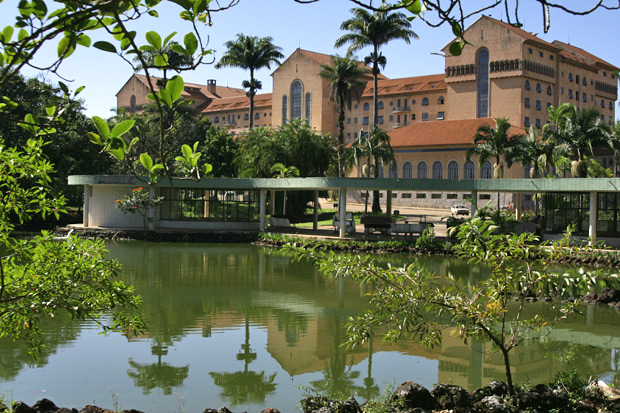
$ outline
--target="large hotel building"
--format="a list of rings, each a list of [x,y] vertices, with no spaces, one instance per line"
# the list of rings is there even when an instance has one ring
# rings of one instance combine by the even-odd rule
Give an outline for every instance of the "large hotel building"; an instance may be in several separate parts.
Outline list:
[[[570,102],[578,108],[595,107],[600,111],[602,120],[611,123],[615,120],[615,102],[617,98],[617,67],[577,47],[559,41],[547,42],[524,30],[483,15],[467,29],[464,35],[468,42],[460,56],[449,56],[448,45],[442,50],[445,54],[445,73],[395,79],[389,79],[381,75],[378,84],[378,122],[390,135],[396,162],[385,169],[385,177],[456,179],[489,178],[491,173],[491,164],[480,166],[475,162],[466,162],[465,151],[471,147],[476,129],[486,123],[493,125],[497,118],[506,116],[514,127],[513,133],[522,133],[529,125],[543,126],[547,121],[547,108]],[[255,96],[255,126],[279,126],[292,119],[301,118],[318,131],[336,135],[336,112],[334,102],[329,99],[331,91],[328,82],[318,76],[321,65],[330,64],[330,55],[297,49],[273,73],[273,92]],[[209,80],[207,85],[186,84],[185,97],[193,100],[201,115],[233,133],[241,133],[249,127],[249,101],[244,90],[218,86],[215,80]],[[345,136],[349,142],[372,127],[373,83],[370,76],[361,96],[346,113]],[[117,94],[117,105],[136,112],[146,102],[147,89],[144,76],[136,74],[132,76]],[[433,206],[464,197],[468,194],[399,193],[393,195],[397,204]],[[525,178],[525,167],[512,167],[505,177]],[[604,166],[611,166],[611,154],[600,158]]]

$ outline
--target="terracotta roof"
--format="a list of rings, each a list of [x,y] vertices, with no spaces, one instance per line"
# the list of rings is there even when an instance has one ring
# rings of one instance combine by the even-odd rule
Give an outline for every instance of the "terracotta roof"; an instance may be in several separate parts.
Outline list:
[[[215,100],[200,112],[205,113],[233,110],[249,109],[249,98],[245,95],[240,97],[224,98]],[[265,94],[261,94],[255,95],[254,100],[255,108],[260,108],[271,107],[272,103],[272,93],[267,93]]]
[[[215,94],[210,93],[205,85],[190,83],[186,82],[183,94],[184,97],[188,97],[194,99],[215,99],[239,96],[245,96],[245,90],[236,88],[216,86]],[[140,74],[133,74],[136,78],[148,87],[147,76]],[[162,78],[151,76],[152,81],[156,82]]]
[[[476,119],[452,120],[425,122],[418,122],[405,127],[399,128],[389,132],[392,147],[396,148],[403,147],[453,146],[458,145],[469,146],[473,146],[473,138],[480,127],[486,124],[494,127],[496,123],[495,118],[480,118]],[[518,127],[512,126],[509,131],[510,134],[524,134],[526,131]]]
[[[430,75],[404,78],[379,80],[378,85],[378,95],[380,96],[409,93],[433,91],[438,90],[447,90],[444,74],[436,74]],[[373,95],[374,86],[372,81],[369,81],[362,95],[364,97],[368,97]]]
[[[617,67],[590,53],[582,49],[572,45],[555,40],[553,44],[563,49],[562,56],[576,59],[576,60],[584,62],[588,64],[593,64],[597,63],[601,65],[605,66],[613,70],[619,70]]]

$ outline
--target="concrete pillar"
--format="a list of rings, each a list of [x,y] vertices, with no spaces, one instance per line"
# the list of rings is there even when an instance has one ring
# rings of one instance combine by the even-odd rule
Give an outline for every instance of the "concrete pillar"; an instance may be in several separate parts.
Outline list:
[[[520,221],[522,210],[522,202],[523,194],[521,193],[516,193],[515,196],[516,197],[515,202],[515,220]]]
[[[345,188],[341,188],[339,194],[339,218],[340,222],[339,235],[340,238],[346,238],[346,200],[347,192]]]
[[[391,190],[387,190],[386,193],[387,198],[386,201],[386,213],[389,218],[392,214],[392,192]]]
[[[313,224],[313,230],[317,231],[318,227],[318,219],[319,199],[319,194],[318,190],[314,190],[314,203]]]
[[[471,210],[471,215],[472,217],[476,214],[477,208],[478,195],[478,191],[472,191],[471,195],[472,199]]]
[[[85,185],[84,187],[83,212],[83,226],[86,228],[90,227],[89,226],[89,215],[90,199],[92,192],[92,186],[90,185]]]
[[[590,209],[589,230],[590,244],[591,246],[595,245],[596,241],[596,234],[597,212],[598,208],[597,201],[597,192],[590,192]]]
[[[149,231],[153,231],[155,228],[155,207],[150,207],[147,211],[147,227]],[[149,185],[149,202],[151,205],[155,198],[155,188],[153,185]]]
[[[273,216],[275,215],[275,190],[271,190],[270,193],[270,215]]]
[[[260,189],[259,194],[259,232],[264,232],[265,228],[265,223],[266,201],[266,190],[264,189]],[[273,197],[272,198],[272,209],[273,207]],[[273,191],[272,190],[272,194],[273,196]]]

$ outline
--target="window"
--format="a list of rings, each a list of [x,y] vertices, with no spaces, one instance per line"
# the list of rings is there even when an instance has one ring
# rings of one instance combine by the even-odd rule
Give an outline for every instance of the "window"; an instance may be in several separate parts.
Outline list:
[[[428,115],[430,114],[426,113],[423,113],[422,116],[422,121],[428,121]]]
[[[536,110],[540,110],[538,111],[542,110],[542,107],[541,102],[542,101],[538,100],[536,102]]]
[[[135,113],[137,109],[136,100],[136,96],[134,95],[132,95],[130,99],[130,111],[131,113]]]
[[[244,121],[250,120],[249,119],[249,114],[245,114],[244,117]]]
[[[425,199],[426,197],[426,193],[416,193],[416,198],[419,199]]]
[[[303,87],[300,80],[296,80],[292,82],[290,94],[291,94],[291,119],[300,119],[302,115],[302,91]]]
[[[582,82],[584,86],[587,86],[587,80],[585,76],[582,78]]]
[[[540,119],[536,119],[535,123],[536,127],[540,129],[541,127],[541,121]]]
[[[587,102],[587,94],[585,92],[582,94],[582,98],[583,102]]]
[[[411,120],[415,120],[416,118],[416,114],[412,114],[411,116]]]
[[[524,85],[525,90],[530,90],[531,88],[529,80],[526,80],[525,83],[525,87]]]
[[[552,87],[549,85],[547,88],[547,94],[551,96],[553,94]]]
[[[351,124],[351,118],[347,118],[347,124]]]
[[[529,117],[525,117],[524,122],[525,127],[529,127],[531,125],[530,120],[530,118]]]
[[[432,178],[435,179],[442,179],[443,166],[441,162],[439,161],[435,161],[437,162],[434,162],[432,170]]]
[[[554,56],[553,55],[549,55],[549,59],[552,60],[554,60]]]
[[[445,100],[443,96],[440,96],[438,99],[438,104],[443,105],[445,102]]]
[[[256,112],[258,113],[255,113],[254,119],[260,119],[260,113]]]
[[[369,123],[369,117],[364,117],[363,120],[363,125],[368,125]]]
[[[601,99],[600,104],[601,108],[605,109],[603,108],[605,108],[605,103],[603,99]]]
[[[525,98],[525,103],[524,103],[526,108],[530,108],[531,106],[530,102],[530,98]]]
[[[444,113],[445,112],[441,111],[439,113],[438,111],[437,120],[444,120]]]
[[[552,103],[551,102],[547,102],[546,105],[546,107],[547,109],[551,107],[552,105]]]
[[[392,122],[393,120],[393,115],[390,115],[389,117],[389,121]]]
[[[365,102],[367,103],[364,103],[363,108],[364,112],[365,111],[369,110],[369,103]]]
[[[477,61],[477,118],[484,118],[488,117],[489,109],[489,51],[486,49],[482,49],[478,52]]]
[[[284,126],[287,122],[288,104],[288,99],[287,95],[283,95],[282,100],[282,123]]]
[[[398,167],[396,162],[392,162],[390,165],[389,170],[389,178],[396,179],[398,178]]]
[[[563,96],[564,92],[564,87],[561,87],[561,93]]]
[[[568,92],[568,96],[571,100],[572,99],[574,95],[573,94],[573,90],[571,89],[570,88]]]
[[[383,109],[384,106],[383,101],[379,101],[377,105],[378,110],[379,109]]]
[[[216,123],[219,123],[219,116],[215,116],[214,121],[212,122]]]
[[[491,164],[490,162],[486,162],[481,168],[480,173],[480,178],[483,179],[491,179],[492,174],[491,173]]]
[[[458,165],[456,161],[451,161],[448,165],[448,179],[458,179]]]
[[[411,179],[412,177],[412,164],[409,162],[405,162],[403,166],[403,170],[402,177],[405,179]]]
[[[533,52],[532,48],[528,48],[528,50],[527,48],[528,54],[532,54]]]
[[[538,84],[537,82],[536,87],[536,91],[537,93],[541,93],[542,92],[542,88],[539,82]]]
[[[420,179],[427,179],[427,166],[426,162],[422,161],[418,163],[417,172],[417,178]]]
[[[390,101],[389,104],[390,107],[394,106],[393,105],[393,101]]]
[[[543,52],[541,51],[538,52],[539,57],[544,57]]]
[[[575,83],[578,84],[580,83],[580,79],[579,75],[576,75],[576,78]]]
[[[609,103],[609,109],[612,110],[613,110],[613,104],[611,100]]]
[[[377,123],[379,124],[383,124],[383,116],[378,116],[377,119]]]
[[[572,73],[569,73],[569,77],[568,78],[569,82],[573,82],[574,79]]]
[[[412,105],[415,105],[416,104],[416,100],[414,98],[412,101]]]
[[[423,106],[427,106],[429,103],[429,101],[427,97],[423,98],[421,105]]]
[[[464,178],[467,179],[474,179],[474,163],[471,161],[467,161],[464,166]]]
[[[311,116],[311,99],[312,101],[311,95],[308,91],[305,96],[305,118],[309,123]]]
[[[356,116],[353,121],[355,123],[353,124],[358,124],[358,119]]]

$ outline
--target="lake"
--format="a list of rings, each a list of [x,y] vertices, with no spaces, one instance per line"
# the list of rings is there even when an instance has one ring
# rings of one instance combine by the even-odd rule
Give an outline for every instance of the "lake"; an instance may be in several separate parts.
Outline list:
[[[235,412],[258,412],[269,406],[284,412],[297,411],[300,398],[318,392],[342,398],[353,394],[360,401],[377,396],[406,380],[414,380],[431,389],[440,382],[457,384],[471,390],[504,377],[502,357],[487,342],[471,341],[466,345],[446,334],[441,348],[429,349],[409,341],[390,346],[377,340],[364,347],[347,350],[340,344],[346,340],[346,319],[366,309],[365,287],[348,280],[325,278],[306,262],[296,262],[274,250],[239,244],[181,244],[130,242],[107,242],[110,255],[123,265],[123,280],[134,285],[144,300],[143,313],[150,329],[141,336],[128,339],[120,335],[103,336],[92,323],[76,323],[64,318],[46,326],[46,353],[34,361],[20,342],[0,341],[0,391],[5,397],[31,404],[45,396],[60,406],[81,408],[88,403],[111,409],[137,409],[147,412],[201,412],[206,408],[226,406]],[[515,382],[547,383],[563,368],[574,367],[584,375],[611,380],[618,371],[620,340],[619,315],[605,306],[585,308],[585,315],[559,324],[545,339],[525,343],[512,352]],[[455,257],[393,256],[379,258],[400,266],[413,261],[429,270],[473,280],[486,276],[485,268],[473,267]],[[535,311],[544,311],[544,302],[530,304]]]

